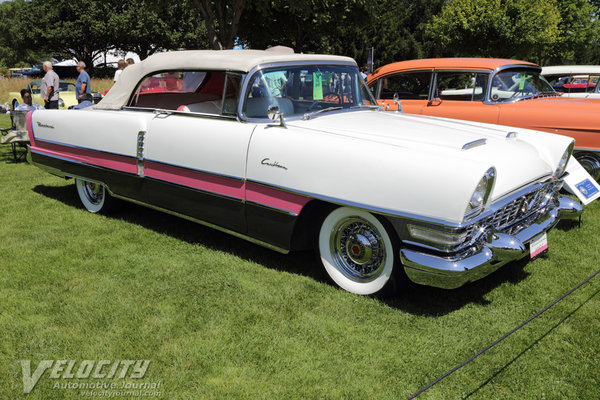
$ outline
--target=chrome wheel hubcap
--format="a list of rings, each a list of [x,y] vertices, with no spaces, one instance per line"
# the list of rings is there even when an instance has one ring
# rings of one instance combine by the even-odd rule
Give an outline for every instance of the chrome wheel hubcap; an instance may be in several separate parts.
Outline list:
[[[368,221],[358,217],[351,217],[340,221],[335,227],[331,234],[330,243],[331,250],[338,268],[346,277],[355,281],[364,282],[372,281],[380,275],[386,262],[385,249],[385,244],[378,230]]]
[[[96,183],[90,182],[84,182],[83,187],[86,198],[92,203],[96,205],[100,204],[102,202],[104,195],[104,191],[102,186]]]

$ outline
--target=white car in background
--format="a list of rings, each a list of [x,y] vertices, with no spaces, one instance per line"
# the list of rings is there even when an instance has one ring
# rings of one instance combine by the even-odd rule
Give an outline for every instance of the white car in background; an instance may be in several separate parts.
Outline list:
[[[563,97],[581,98],[600,99],[600,85],[598,85],[600,78],[600,66],[596,65],[566,65],[562,66],[551,66],[543,67],[541,73],[556,91],[563,93]]]
[[[405,280],[445,288],[455,288],[489,274],[511,260],[538,254],[547,247],[546,234],[561,218],[578,218],[583,208],[575,201],[559,194],[574,141],[567,137],[538,131],[381,111],[361,77],[355,61],[345,57],[245,50],[161,52],[125,69],[119,81],[99,104],[80,111],[35,111],[29,114],[30,161],[60,177],[75,179],[77,192],[85,208],[92,212],[107,212],[113,197],[135,202],[213,227],[282,252],[316,248],[329,277],[343,289],[360,294],[371,294]]]

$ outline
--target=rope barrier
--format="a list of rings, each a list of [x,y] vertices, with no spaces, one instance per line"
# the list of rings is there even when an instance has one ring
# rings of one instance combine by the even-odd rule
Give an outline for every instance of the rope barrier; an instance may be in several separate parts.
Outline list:
[[[598,270],[580,283],[537,313],[492,343],[481,350],[471,357],[455,367],[451,369],[427,385],[423,387],[416,392],[409,396],[406,400],[410,400],[415,398],[441,381],[445,378],[468,364],[484,353],[489,350],[514,333],[541,315],[549,309],[581,287],[600,273],[600,270]]]

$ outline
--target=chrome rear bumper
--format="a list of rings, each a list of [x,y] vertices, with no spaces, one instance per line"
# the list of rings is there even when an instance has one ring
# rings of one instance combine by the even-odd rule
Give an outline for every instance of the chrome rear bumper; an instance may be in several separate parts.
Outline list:
[[[555,200],[555,207],[528,226],[511,235],[499,232],[490,233],[480,250],[473,254],[460,258],[445,258],[409,249],[400,249],[400,256],[407,275],[414,283],[449,289],[457,288],[469,282],[477,280],[490,274],[508,262],[522,258],[529,254],[528,243],[535,239],[555,226],[560,219],[575,219],[579,217],[583,210],[578,202],[565,196],[558,195]]]

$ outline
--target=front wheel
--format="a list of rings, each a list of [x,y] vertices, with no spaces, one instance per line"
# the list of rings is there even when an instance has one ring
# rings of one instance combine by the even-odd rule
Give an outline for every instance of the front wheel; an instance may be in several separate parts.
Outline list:
[[[103,185],[98,183],[88,181],[76,178],[75,180],[77,192],[83,205],[89,212],[96,213],[102,212],[103,213],[108,212],[112,205],[113,200]]]
[[[319,232],[318,247],[321,260],[327,272],[332,280],[343,289],[352,293],[363,295],[369,295],[381,291],[386,285],[390,286],[393,279],[392,275],[396,258],[393,242],[388,232],[380,221],[373,215],[365,211],[346,207],[341,207],[334,210],[324,219]]]

